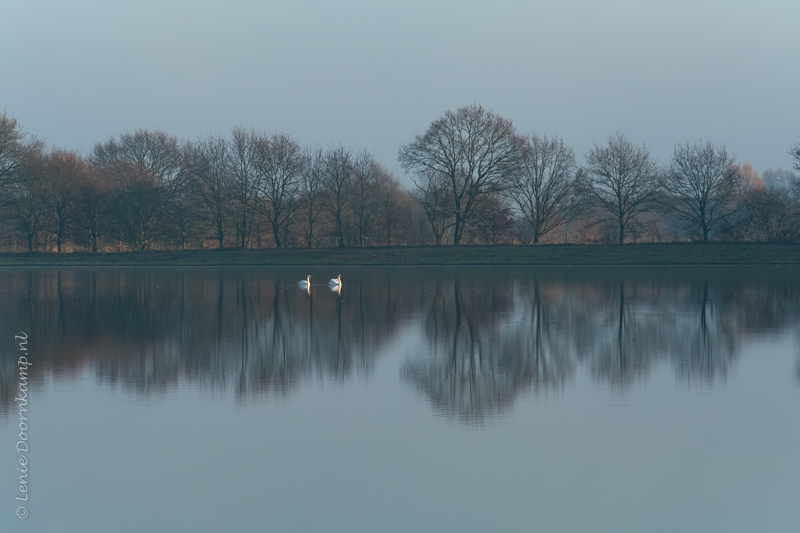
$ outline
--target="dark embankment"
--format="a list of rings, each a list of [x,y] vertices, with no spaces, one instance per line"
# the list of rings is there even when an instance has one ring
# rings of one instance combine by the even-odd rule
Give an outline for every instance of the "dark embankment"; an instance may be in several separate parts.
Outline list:
[[[131,252],[95,254],[89,253],[68,253],[64,254],[44,253],[0,253],[0,267],[146,266],[318,266],[467,265],[800,265],[800,245],[762,244],[705,244],[671,243],[666,244],[504,246],[457,246],[304,249],[157,251],[138,253]]]

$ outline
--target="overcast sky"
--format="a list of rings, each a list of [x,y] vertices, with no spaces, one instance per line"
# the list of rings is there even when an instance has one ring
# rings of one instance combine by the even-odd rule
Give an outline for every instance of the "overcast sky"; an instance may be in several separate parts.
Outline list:
[[[667,160],[677,142],[702,139],[725,144],[741,161],[750,161],[759,172],[772,168],[792,168],[787,150],[800,140],[800,1],[792,0],[736,1],[671,0],[447,1],[406,0],[402,2],[297,0],[287,1],[102,1],[6,0],[0,3],[0,106],[32,133],[57,146],[89,152],[95,143],[137,128],[161,129],[189,140],[212,133],[227,133],[234,124],[288,133],[303,144],[328,146],[334,143],[369,151],[400,176],[396,151],[447,110],[475,102],[513,121],[520,131],[556,134],[575,147],[580,162],[590,145],[617,131],[648,145],[661,162]]]

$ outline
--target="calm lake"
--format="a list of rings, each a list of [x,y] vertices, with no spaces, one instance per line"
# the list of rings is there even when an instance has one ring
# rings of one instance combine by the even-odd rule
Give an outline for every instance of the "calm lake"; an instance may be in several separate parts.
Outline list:
[[[800,532],[800,272],[797,268],[727,268],[391,268],[0,270],[0,530],[34,532],[175,532],[262,531],[287,532]],[[20,413],[19,339],[22,330],[28,335],[27,412]],[[27,502],[20,501],[20,456],[27,460]],[[28,453],[17,453],[21,416],[26,416]],[[330,290],[326,280],[342,273],[342,290]],[[296,283],[311,274],[309,291]],[[20,505],[30,514],[23,520],[16,516]]]

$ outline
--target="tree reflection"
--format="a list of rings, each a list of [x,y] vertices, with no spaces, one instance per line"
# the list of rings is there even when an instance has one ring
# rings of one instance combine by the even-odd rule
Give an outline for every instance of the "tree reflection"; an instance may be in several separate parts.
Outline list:
[[[10,338],[21,329],[27,330],[36,349],[37,380],[46,374],[67,378],[87,370],[94,371],[100,381],[149,394],[166,391],[182,383],[196,383],[207,389],[222,391],[232,388],[239,397],[268,394],[285,395],[312,376],[340,381],[372,371],[377,352],[394,334],[397,316],[410,314],[408,289],[396,284],[387,276],[351,284],[339,293],[300,290],[284,272],[259,273],[245,270],[171,271],[154,269],[142,271],[128,270],[25,271],[0,273],[0,289],[8,296],[0,302],[1,329]],[[15,354],[6,352],[0,360],[0,396],[4,410],[11,406],[16,388]]]
[[[519,394],[559,394],[582,368],[598,382],[620,391],[648,378],[655,367],[668,365],[682,384],[707,386],[727,378],[744,344],[753,337],[795,331],[800,317],[800,280],[790,270],[744,271],[685,270],[569,271],[510,269],[499,276],[488,270],[381,270],[348,275],[353,281],[333,292],[325,284],[299,290],[293,270],[121,270],[0,271],[0,330],[7,340],[24,329],[34,352],[33,386],[46,375],[69,378],[90,371],[102,382],[153,395],[187,383],[211,391],[233,391],[240,398],[287,394],[314,379],[341,382],[373,372],[380,349],[393,343],[402,324],[419,324],[422,347],[401,366],[402,379],[427,398],[439,414],[476,424],[509,411]],[[0,411],[7,415],[18,387],[17,354],[7,350],[0,357]],[[800,383],[800,355],[796,377]]]
[[[556,331],[562,309],[549,305],[538,281],[534,279],[515,284],[511,283],[486,285],[471,283],[466,291],[459,279],[449,283],[437,282],[427,306],[425,332],[429,351],[407,362],[402,371],[404,379],[428,397],[437,411],[469,423],[480,423],[486,418],[503,412],[509,408],[518,394],[531,388],[537,393],[562,388],[574,369],[565,341],[567,337]]]
[[[426,395],[440,412],[470,421],[479,420],[488,415],[503,411],[529,378],[499,362],[500,353],[496,348],[496,325],[491,318],[501,316],[509,310],[511,296],[506,287],[498,287],[497,291],[472,285],[465,290],[459,279],[452,281],[437,281],[424,320],[424,326],[429,342],[429,353],[421,360],[404,366],[403,377]]]
[[[708,385],[725,380],[745,341],[754,334],[774,334],[797,322],[800,317],[800,283],[796,279],[745,278],[721,281],[713,271],[704,277],[678,280],[654,273],[629,277],[622,273],[594,277],[561,275],[520,276],[517,280],[473,282],[465,292],[457,280],[450,285],[438,283],[427,306],[424,333],[428,343],[424,352],[408,360],[402,371],[403,378],[429,399],[437,412],[474,424],[508,409],[517,395],[531,388],[534,394],[561,391],[582,364],[596,380],[623,391],[637,381],[645,381],[654,367],[665,363],[672,366],[679,382]],[[486,301],[488,294],[493,297],[494,307]]]

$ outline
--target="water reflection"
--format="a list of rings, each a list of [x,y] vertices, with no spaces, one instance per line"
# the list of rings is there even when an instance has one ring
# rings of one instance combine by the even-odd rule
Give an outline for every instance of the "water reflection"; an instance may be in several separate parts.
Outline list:
[[[211,272],[158,270],[81,271],[48,271],[0,272],[0,288],[6,296],[0,303],[3,333],[13,339],[13,332],[25,329],[35,344],[42,367],[38,379],[46,373],[62,378],[88,367],[93,369],[102,381],[131,388],[146,394],[167,390],[182,381],[200,382],[211,390],[234,387],[238,395],[271,393],[284,394],[315,374],[329,379],[342,380],[359,373],[370,374],[378,347],[392,336],[397,324],[394,317],[403,314],[402,286],[386,291],[381,279],[363,279],[340,292],[329,295],[326,285],[301,290],[281,272],[264,275],[255,271],[220,270]],[[5,409],[13,401],[14,371],[13,353],[3,356],[2,403]]]
[[[532,270],[528,269],[390,269],[348,272],[348,287],[320,285],[298,288],[295,270],[148,270],[0,271],[0,329],[7,340],[23,329],[29,334],[39,367],[33,379],[49,375],[62,379],[89,368],[103,382],[149,394],[165,392],[185,381],[214,390],[234,390],[237,396],[286,395],[302,383],[316,378],[341,382],[357,375],[369,376],[382,349],[397,341],[401,327],[419,327],[419,346],[401,367],[401,379],[427,398],[438,413],[467,422],[479,422],[507,411],[521,393],[546,394],[564,390],[582,367],[596,380],[621,390],[646,379],[656,365],[671,365],[679,382],[707,386],[724,380],[737,361],[743,344],[756,337],[796,330],[800,313],[800,278],[789,269],[625,269]],[[15,353],[5,351],[0,362],[0,405],[4,414],[12,407],[16,383]],[[311,279],[326,279],[323,272],[314,272]],[[800,355],[795,376],[800,382]]]
[[[468,420],[479,419],[502,411],[510,405],[517,394],[533,382],[540,383],[536,372],[523,354],[529,354],[515,343],[515,331],[506,327],[514,305],[512,287],[508,284],[496,284],[468,283],[457,278],[453,280],[437,280],[431,289],[424,311],[424,331],[427,342],[427,351],[403,366],[402,377],[427,396],[439,412]]]

